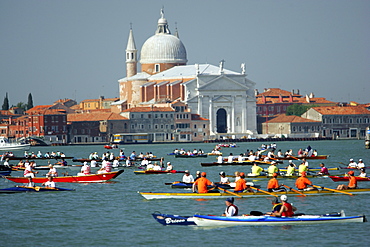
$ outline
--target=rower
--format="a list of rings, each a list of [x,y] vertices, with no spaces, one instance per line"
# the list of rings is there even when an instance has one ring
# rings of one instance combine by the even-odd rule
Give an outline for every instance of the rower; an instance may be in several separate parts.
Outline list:
[[[50,176],[48,177],[48,181],[41,184],[44,186],[50,188],[55,188],[56,186],[54,180],[53,182],[53,178],[54,177]]]
[[[324,163],[320,163],[321,170],[316,174],[319,175],[330,175],[327,168],[325,167]]]
[[[268,175],[271,176],[275,173],[278,173],[279,171],[279,170],[276,166],[276,162],[274,161],[272,161],[270,166],[268,168]]]
[[[298,210],[297,209],[296,207],[292,206],[292,204],[288,203],[288,199],[286,195],[281,195],[280,199],[282,203],[282,205],[280,211],[278,212],[273,213],[272,216],[285,217],[292,217],[294,215],[294,211]]]
[[[238,207],[232,203],[234,203],[234,198],[232,197],[225,199],[225,201],[226,206],[225,213],[221,215],[224,216],[229,217],[234,216],[238,216]]]
[[[366,177],[367,175],[365,169],[366,168],[361,168],[360,171],[361,169],[361,174],[360,172],[359,177]]]
[[[257,166],[259,165],[255,162],[252,167],[251,170],[252,170],[251,175],[254,176],[260,176],[262,171],[263,171],[263,168],[259,166]]]
[[[167,171],[172,171],[173,170],[173,166],[172,166],[171,162],[167,162],[166,172]]]
[[[226,177],[226,173],[223,171],[222,171],[219,173],[220,177],[220,182],[218,183],[223,184],[230,184],[230,182],[228,178]]]
[[[223,159],[222,154],[219,154],[218,158],[217,156],[217,163],[221,164],[222,162],[223,164]]]
[[[358,164],[357,162],[357,167],[358,169],[365,168],[365,165],[362,159],[359,159]]]
[[[348,185],[342,184],[343,185],[338,185],[337,190],[341,190],[356,189],[357,187],[357,180],[355,176],[354,175],[354,170],[353,172],[352,170],[347,173],[349,177],[349,181]]]
[[[242,192],[247,189],[246,181],[245,178],[244,180],[245,176],[244,172],[241,172],[240,175],[240,179],[237,180],[235,186],[234,192]]]
[[[160,165],[156,162],[155,161],[153,168],[153,170],[157,171],[161,171],[162,169]]]
[[[58,175],[56,168],[51,164],[49,164],[49,171],[46,175],[46,177],[57,177]]]
[[[215,186],[213,182],[212,182],[206,178],[206,172],[202,172],[201,175],[201,177],[194,182],[192,188],[193,193],[197,192],[200,193],[207,193],[209,192],[207,186]]]
[[[308,167],[305,162],[306,161],[301,161],[303,162],[299,165],[298,169],[299,175],[302,175],[303,172],[307,173],[308,169]]]
[[[189,170],[186,170],[184,175],[182,179],[182,182],[187,183],[192,183],[194,182],[194,178],[193,177],[190,173]]]
[[[306,173],[304,170],[301,175],[301,177],[297,178],[296,182],[295,184],[298,189],[298,190],[302,190],[307,191],[314,190],[316,189],[312,186],[312,182],[306,177]]]
[[[228,157],[227,162],[229,163],[233,163],[233,155],[231,152],[230,155]]]
[[[286,191],[285,188],[281,187],[281,185],[279,185],[277,178],[278,174],[277,173],[273,173],[273,178],[270,179],[268,183],[267,188],[269,192],[277,192]]]
[[[289,166],[287,168],[286,176],[293,176],[294,174],[296,165],[294,164],[292,160],[289,160]]]
[[[349,164],[348,163],[348,168],[357,168],[357,163],[355,162],[354,161],[351,157]]]

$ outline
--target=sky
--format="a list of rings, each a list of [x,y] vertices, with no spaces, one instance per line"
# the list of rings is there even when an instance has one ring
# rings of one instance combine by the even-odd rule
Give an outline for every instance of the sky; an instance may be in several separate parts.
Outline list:
[[[20,102],[27,103],[29,93],[32,94],[34,105],[48,105],[59,99],[71,98],[78,102],[88,99],[119,97],[118,80],[126,76],[125,53],[131,23],[138,51],[147,39],[154,35],[162,6],[172,34],[177,26],[181,41],[186,46],[188,64],[207,63],[218,66],[221,60],[225,60],[225,69],[241,72],[240,64],[245,62],[247,78],[255,82],[260,93],[266,88],[279,88],[289,91],[299,89],[302,95],[314,93],[315,97],[323,97],[334,102],[348,102],[369,103],[370,75],[370,1],[351,0],[231,0],[227,1],[215,0],[163,0],[159,1],[153,0],[65,0],[61,1],[51,0],[0,0],[0,65],[1,85],[0,102],[1,106],[7,92],[10,105],[15,105]]]

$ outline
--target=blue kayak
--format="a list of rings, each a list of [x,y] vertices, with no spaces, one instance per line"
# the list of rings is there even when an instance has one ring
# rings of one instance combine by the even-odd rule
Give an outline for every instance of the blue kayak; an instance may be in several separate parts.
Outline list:
[[[8,188],[2,189],[0,189],[0,193],[12,193],[31,192],[48,192],[67,191],[75,191],[75,189],[60,188],[56,187],[57,188],[43,187],[38,187],[40,186],[32,187],[21,186],[17,186],[15,187]]]

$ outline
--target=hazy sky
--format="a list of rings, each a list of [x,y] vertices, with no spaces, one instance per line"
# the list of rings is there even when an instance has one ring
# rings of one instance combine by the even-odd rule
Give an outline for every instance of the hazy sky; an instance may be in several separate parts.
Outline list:
[[[107,98],[118,97],[118,80],[125,77],[125,51],[131,22],[137,48],[141,49],[142,45],[150,36],[154,35],[162,6],[172,34],[177,23],[179,35],[187,50],[188,64],[207,63],[218,65],[221,60],[225,59],[225,68],[240,72],[240,63],[246,63],[246,71],[248,78],[256,82],[256,89],[279,87],[286,90],[299,89],[303,95],[313,92],[316,97],[325,97],[329,100],[342,102],[355,101],[362,103],[369,103],[370,75],[370,1],[330,0],[321,1],[313,0],[255,0],[224,1],[216,0],[181,1],[97,0],[15,0],[0,0],[0,66],[1,84],[0,105],[8,91],[10,105],[15,105],[19,102],[27,102],[27,95],[32,92],[34,105],[52,104],[56,99],[71,98],[78,101],[96,98],[102,95]]]

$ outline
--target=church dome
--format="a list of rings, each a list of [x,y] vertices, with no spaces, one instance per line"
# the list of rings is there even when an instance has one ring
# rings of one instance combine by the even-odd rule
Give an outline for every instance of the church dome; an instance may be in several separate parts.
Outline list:
[[[161,17],[158,21],[158,26],[155,35],[146,40],[142,47],[141,52],[141,58],[140,63],[143,64],[168,63],[183,64],[187,64],[187,58],[186,51],[185,47],[179,38],[171,34],[168,28],[167,20],[164,17],[163,9],[161,12]]]
[[[177,63],[186,64],[187,60],[186,50],[184,45],[178,38],[173,35],[169,34],[156,34],[148,39],[143,45],[141,51],[141,57],[140,64],[165,63]]]

